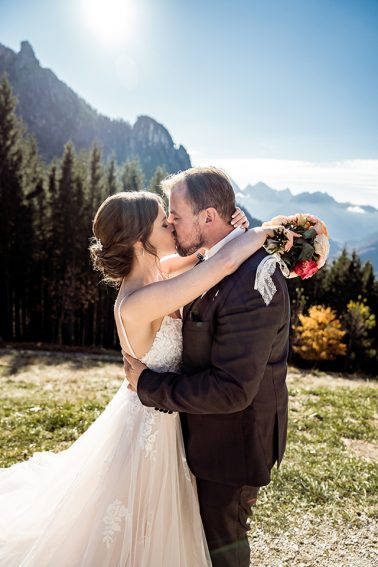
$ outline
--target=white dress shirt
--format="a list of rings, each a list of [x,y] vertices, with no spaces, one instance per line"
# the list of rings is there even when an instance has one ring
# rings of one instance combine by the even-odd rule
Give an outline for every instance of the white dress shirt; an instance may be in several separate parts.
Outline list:
[[[238,237],[245,233],[245,229],[243,228],[237,227],[225,237],[217,243],[207,251],[204,257],[204,261],[208,259],[217,253],[225,244]],[[207,292],[205,290],[201,296],[202,299]]]
[[[229,242],[235,238],[240,236],[245,233],[245,229],[238,227],[237,227],[225,237],[208,250],[203,258],[207,259],[209,258],[218,252],[225,244]]]

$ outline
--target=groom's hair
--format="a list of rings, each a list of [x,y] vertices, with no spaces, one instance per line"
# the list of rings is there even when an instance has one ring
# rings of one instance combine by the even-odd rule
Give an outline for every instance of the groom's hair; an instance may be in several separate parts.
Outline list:
[[[228,224],[236,208],[234,191],[229,176],[222,170],[212,166],[208,167],[194,167],[170,176],[161,182],[162,189],[167,193],[179,183],[185,182],[186,188],[186,199],[191,203],[193,214],[197,214],[202,210],[211,207],[215,208],[222,219]]]

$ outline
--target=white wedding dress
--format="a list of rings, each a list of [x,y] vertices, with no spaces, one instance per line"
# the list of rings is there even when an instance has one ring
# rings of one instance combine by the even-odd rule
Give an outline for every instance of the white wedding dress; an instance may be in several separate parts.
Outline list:
[[[35,454],[30,460],[0,470],[0,567],[6,567],[148,567],[202,567],[211,565],[200,516],[195,481],[186,462],[179,415],[163,413],[142,405],[136,393],[128,389],[126,379],[117,393],[100,416],[76,442],[66,450],[59,453],[43,452]],[[182,352],[181,320],[166,315],[149,351],[141,360],[155,371],[177,371],[180,367]]]

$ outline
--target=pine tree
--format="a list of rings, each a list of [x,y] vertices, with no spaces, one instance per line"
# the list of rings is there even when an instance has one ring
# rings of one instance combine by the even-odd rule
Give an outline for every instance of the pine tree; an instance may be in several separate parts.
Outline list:
[[[164,169],[160,166],[158,166],[155,171],[154,175],[151,179],[148,190],[153,193],[157,194],[158,196],[162,198],[166,212],[168,212],[169,200],[167,194],[163,190],[161,186],[161,182],[167,175]]]
[[[340,315],[345,311],[348,301],[357,299],[360,294],[367,298],[368,304],[372,305],[375,295],[374,287],[375,283],[374,273],[370,262],[362,264],[356,252],[349,254],[345,248],[340,255],[331,262],[326,264],[314,277],[304,282],[298,282],[298,280],[288,280],[288,285],[291,297],[294,298],[298,285],[302,288],[306,297],[306,307],[316,304],[326,304],[333,308]]]
[[[54,160],[50,166],[45,171],[45,217],[44,234],[42,242],[43,246],[43,266],[41,272],[41,279],[39,283],[42,302],[42,308],[40,326],[40,334],[35,340],[46,342],[54,341],[56,328],[54,324],[56,317],[56,309],[54,284],[56,280],[56,269],[58,264],[56,247],[57,243],[56,235],[57,227],[53,224],[58,220],[57,217],[55,207],[58,202],[58,178],[59,160]]]
[[[52,199],[52,214],[51,218],[52,226],[52,256],[51,260],[52,272],[52,277],[50,281],[50,291],[52,315],[55,325],[52,339],[61,345],[66,335],[65,330],[67,318],[70,319],[69,299],[73,293],[70,287],[72,283],[69,273],[69,268],[75,253],[75,234],[77,226],[77,216],[81,214],[76,207],[76,187],[74,175],[75,159],[75,153],[72,144],[68,143],[65,148],[60,169],[60,173],[55,194]]]
[[[349,301],[346,312],[343,314],[342,319],[347,334],[346,339],[348,347],[348,355],[347,366],[348,370],[354,370],[367,368],[371,360],[377,358],[377,350],[373,348],[373,338],[371,335],[372,330],[376,328],[376,319],[366,302],[359,297],[359,301]]]
[[[95,144],[91,151],[90,155],[89,178],[89,215],[92,220],[98,207],[105,198],[105,191],[103,181],[103,176],[101,160],[101,152]]]
[[[122,183],[122,191],[139,191],[143,190],[144,184],[144,175],[138,160],[132,160],[125,163],[121,179]]]
[[[47,237],[47,227],[49,216],[49,207],[45,182],[45,169],[39,154],[36,141],[32,138],[26,138],[23,146],[24,164],[22,169],[25,200],[27,208],[26,213],[28,219],[23,221],[23,233],[29,247],[28,260],[24,266],[25,278],[28,283],[24,292],[26,309],[23,314],[24,319],[23,328],[24,337],[29,341],[40,340],[44,319],[46,295],[43,283],[46,277],[46,270],[49,260],[46,243]],[[29,229],[29,236],[25,233]]]
[[[368,261],[364,263],[362,270],[362,294],[366,299],[368,305],[370,305],[374,302],[374,298],[375,292],[374,293],[375,282],[374,269],[372,263]]]
[[[0,264],[2,268],[2,277],[0,281],[0,305],[1,309],[0,326],[0,337],[7,340],[20,338],[23,332],[22,327],[25,310],[25,266],[31,253],[30,246],[31,220],[28,216],[26,202],[24,196],[23,172],[24,158],[23,152],[24,148],[24,129],[15,112],[16,102],[8,81],[4,75],[0,83],[0,208],[2,215],[2,220],[0,224]]]
[[[118,192],[118,187],[116,173],[116,169],[115,160],[111,159],[107,167],[106,174],[105,190],[106,196],[109,196],[114,194]]]

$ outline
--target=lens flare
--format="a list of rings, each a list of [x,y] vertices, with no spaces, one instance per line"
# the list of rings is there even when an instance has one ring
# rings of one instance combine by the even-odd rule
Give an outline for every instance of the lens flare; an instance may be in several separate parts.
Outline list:
[[[131,39],[135,22],[135,5],[129,0],[81,0],[81,15],[84,22],[87,27],[97,39],[100,42],[109,45],[119,45]]]

